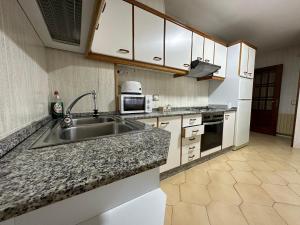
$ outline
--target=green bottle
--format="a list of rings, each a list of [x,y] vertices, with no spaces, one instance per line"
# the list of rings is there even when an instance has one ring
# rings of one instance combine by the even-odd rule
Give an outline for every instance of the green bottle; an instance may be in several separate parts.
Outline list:
[[[51,103],[51,114],[53,119],[55,119],[62,118],[64,114],[63,102],[62,101],[60,98],[59,93],[60,92],[56,91],[54,93],[54,97],[52,102]]]

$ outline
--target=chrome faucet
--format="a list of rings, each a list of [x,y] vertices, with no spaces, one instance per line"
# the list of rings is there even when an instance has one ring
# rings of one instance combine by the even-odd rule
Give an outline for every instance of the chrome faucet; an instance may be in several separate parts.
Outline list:
[[[93,91],[81,95],[72,101],[70,105],[68,107],[66,111],[66,115],[64,117],[62,123],[61,121],[61,126],[62,128],[66,128],[71,127],[73,123],[71,113],[71,111],[75,104],[82,98],[88,95],[92,95],[94,109],[93,110],[93,116],[95,117],[99,115],[96,100],[96,92],[95,90],[91,90]]]

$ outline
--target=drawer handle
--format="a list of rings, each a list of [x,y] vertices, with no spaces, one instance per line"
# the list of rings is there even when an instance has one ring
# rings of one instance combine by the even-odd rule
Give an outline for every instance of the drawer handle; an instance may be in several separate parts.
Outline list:
[[[252,73],[249,73],[247,74],[252,75]]]
[[[183,64],[184,67],[189,67],[191,65],[187,64]]]
[[[194,145],[193,147],[189,147],[190,150],[192,150],[196,148]]]
[[[161,125],[169,125],[169,122],[162,122]]]
[[[188,139],[191,141],[197,139],[194,137]]]
[[[129,52],[129,50],[123,49],[119,49],[118,52],[122,54],[128,54]]]
[[[153,60],[156,61],[161,61],[163,59],[160,57],[154,57]]]
[[[103,5],[102,14],[105,10],[106,8],[106,2],[104,2],[104,7]]]
[[[249,72],[244,72],[244,74],[247,74]]]
[[[187,158],[192,159],[196,156],[194,155],[190,156]]]
[[[194,130],[196,131],[192,131],[192,133],[196,133],[200,131],[198,130]]]

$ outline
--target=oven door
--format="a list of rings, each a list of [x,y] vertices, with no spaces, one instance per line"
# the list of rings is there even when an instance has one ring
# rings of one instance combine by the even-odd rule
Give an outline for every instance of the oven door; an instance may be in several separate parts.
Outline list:
[[[217,150],[215,151],[221,150],[222,141],[223,131],[223,121],[219,121],[215,122],[211,122],[203,123],[204,127],[204,133],[201,138],[201,153],[203,153],[206,151],[213,150]],[[207,154],[203,154],[201,155],[205,155]]]
[[[146,105],[145,96],[143,95],[138,96],[136,95],[121,95],[120,102],[120,110],[121,114],[138,113],[144,113],[145,111],[145,103]]]

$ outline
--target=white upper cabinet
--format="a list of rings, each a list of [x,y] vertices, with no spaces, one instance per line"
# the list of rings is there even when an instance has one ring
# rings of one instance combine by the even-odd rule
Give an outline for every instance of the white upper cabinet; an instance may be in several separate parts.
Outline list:
[[[215,43],[214,63],[214,64],[222,67],[215,73],[214,72],[214,76],[217,76],[225,78],[226,77],[226,73],[227,55],[227,47],[221,44],[217,43]]]
[[[104,2],[106,4],[100,16],[98,29],[95,32],[94,37],[91,48],[92,52],[111,56],[128,59],[133,59],[133,42],[132,11],[132,5],[122,0],[112,0]]]
[[[135,60],[154,64],[163,65],[164,59],[163,60],[164,50],[164,19],[142,9],[138,7],[134,7],[134,56]]]
[[[251,78],[251,80],[254,76],[255,58],[256,50],[250,47],[243,43],[242,44],[241,48],[241,52],[240,71],[240,76],[247,78]]]
[[[204,43],[204,62],[205,62],[213,64],[214,62],[214,54],[215,42],[207,38],[205,38]]]
[[[249,54],[248,57],[248,78],[254,78],[255,61],[256,50],[250,47],[248,47]]]
[[[192,36],[192,32],[176,24],[169,21],[166,21],[165,42],[165,66],[181,69],[185,70],[189,70],[190,65],[191,61],[191,52]]]
[[[204,39],[205,38],[200,35],[196,33],[193,33],[192,51],[192,61],[199,59],[200,61],[204,61],[203,56]]]

